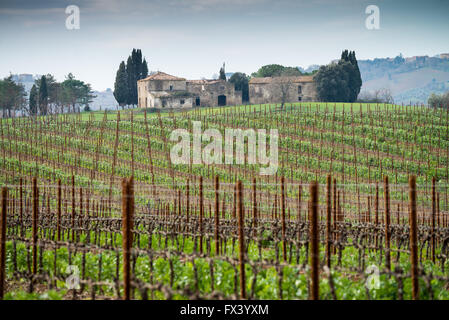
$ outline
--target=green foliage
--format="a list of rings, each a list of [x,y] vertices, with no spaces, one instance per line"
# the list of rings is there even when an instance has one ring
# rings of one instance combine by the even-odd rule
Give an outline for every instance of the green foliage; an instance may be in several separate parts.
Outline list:
[[[358,95],[362,84],[360,73],[355,55],[355,52],[346,50],[342,52],[341,58],[338,63],[334,63],[321,67],[314,78],[316,83],[318,96],[321,101],[332,102],[352,102],[356,101]]]
[[[148,75],[148,67],[145,58],[142,62],[142,53],[140,49],[133,49],[131,55],[128,57],[126,65],[127,87],[128,92],[126,98],[126,104],[131,105],[137,105],[138,101],[137,82],[138,80],[142,79]],[[120,65],[117,74],[120,72],[122,77],[124,73],[121,71],[122,65]],[[123,101],[121,95],[119,100]],[[117,102],[119,102],[116,97]],[[117,83],[117,77],[116,80]],[[123,88],[120,89],[123,90]]]
[[[235,90],[242,91],[242,102],[248,102],[249,100],[249,86],[248,81],[249,83],[249,78],[245,73],[237,72],[233,74],[229,80],[229,82],[234,84],[235,88]]]
[[[129,92],[128,85],[128,77],[126,69],[125,63],[126,62],[122,61],[117,72],[115,81],[114,86],[114,91],[113,93],[116,100],[119,104],[119,105],[123,107],[127,102]]]
[[[271,65],[266,65],[259,68],[257,72],[254,73],[250,76],[259,78],[260,77],[266,77],[287,76],[301,76],[302,74],[297,67],[286,67],[281,65],[275,64],[269,64]]]
[[[434,93],[431,94],[428,100],[428,103],[429,107],[436,108],[438,107],[443,108],[449,108],[449,91],[446,92],[446,93],[439,95],[438,95]]]
[[[19,84],[16,84],[12,79],[12,75],[0,81],[0,110],[2,110],[4,116],[11,116],[11,111],[18,110],[22,109],[25,104],[25,90],[23,86]]]
[[[219,75],[219,80],[223,80],[226,81],[227,79],[226,80],[225,69],[225,65],[223,62],[223,66],[220,68]]]
[[[69,73],[66,78],[64,82],[61,83],[63,100],[64,102],[72,107],[72,112],[80,111],[80,106],[88,106],[91,101],[93,97],[91,93],[91,89],[90,84],[87,84],[80,80],[75,79],[72,73]]]
[[[42,76],[40,80],[39,93],[39,108],[40,112],[42,115],[46,115],[48,112],[48,94],[46,77],[44,76]]]
[[[38,111],[37,108],[37,99],[38,93],[37,88],[35,84],[34,83],[30,91],[29,102],[29,111],[31,115],[36,115]]]

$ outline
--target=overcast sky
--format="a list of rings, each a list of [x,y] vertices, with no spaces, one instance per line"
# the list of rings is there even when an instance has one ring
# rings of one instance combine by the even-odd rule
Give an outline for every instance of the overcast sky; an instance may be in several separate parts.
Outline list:
[[[295,1],[291,0],[82,0],[44,0],[36,1],[14,0],[0,0],[0,78],[12,73],[53,74],[60,82],[70,71],[78,78],[91,84],[95,91],[113,87],[116,71],[121,60],[126,60],[133,48],[140,48],[148,61],[150,71],[158,70],[191,79],[209,78],[218,71],[222,63],[226,61],[226,72],[240,71],[249,74],[266,64],[277,63],[282,65],[307,67],[312,64],[325,64],[339,56],[342,49],[356,50],[357,59],[371,59],[377,57],[393,57],[401,53],[405,56],[424,55],[430,56],[449,51],[449,1],[443,0],[416,1],[412,0],[338,0]],[[368,15],[364,12],[368,5],[378,5],[380,12],[380,30],[368,30],[364,24]],[[80,30],[67,30],[66,25],[67,14],[64,9],[69,5],[77,5],[80,10]]]

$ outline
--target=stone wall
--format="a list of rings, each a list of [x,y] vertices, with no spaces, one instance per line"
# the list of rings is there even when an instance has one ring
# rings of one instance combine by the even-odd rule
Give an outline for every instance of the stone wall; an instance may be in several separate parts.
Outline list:
[[[251,104],[280,103],[282,102],[283,93],[285,93],[285,102],[292,103],[292,102],[309,101],[317,101],[316,86],[314,82],[290,82],[281,80],[279,81],[273,81],[265,83],[249,83],[249,96]]]
[[[199,106],[203,107],[210,106],[219,106],[219,95],[220,97],[220,103],[223,105],[232,105],[241,104],[242,95],[240,91],[235,91],[234,85],[230,83],[221,80],[211,81],[204,80],[204,81],[198,80],[200,81],[187,81],[187,91],[193,95],[194,99],[194,106]]]
[[[173,108],[175,109],[192,108],[193,98],[191,97],[180,97],[168,96],[165,96],[161,97],[154,97],[153,107],[155,108],[168,109]]]
[[[151,92],[152,91],[185,91],[186,89],[186,80],[153,80],[145,82],[147,83],[147,90]]]

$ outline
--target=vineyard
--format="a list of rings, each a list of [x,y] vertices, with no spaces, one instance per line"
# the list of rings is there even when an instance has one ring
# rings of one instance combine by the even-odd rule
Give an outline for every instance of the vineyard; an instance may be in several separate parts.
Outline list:
[[[377,104],[300,103],[283,105],[258,105],[196,109],[180,112],[151,113],[141,109],[5,119],[0,119],[0,183],[2,187],[0,237],[0,298],[9,299],[378,299],[449,299],[449,223],[448,219],[449,141],[449,109]],[[191,131],[193,121],[200,121],[203,129],[218,129],[221,133],[227,128],[279,130],[278,169],[275,175],[259,175],[261,164],[175,164],[170,160],[171,134],[176,128]]]

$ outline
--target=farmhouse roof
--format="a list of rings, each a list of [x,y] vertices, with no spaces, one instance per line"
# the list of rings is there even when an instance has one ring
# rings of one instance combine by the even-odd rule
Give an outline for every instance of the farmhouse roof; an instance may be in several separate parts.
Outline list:
[[[185,81],[186,79],[167,74],[168,73],[160,72],[160,71],[147,77],[143,79],[139,80],[139,81],[158,80],[164,80],[181,81]]]
[[[277,78],[281,78],[283,79],[292,81],[294,83],[300,83],[313,82],[313,76],[290,76],[286,77],[271,77],[257,78],[253,78],[248,82],[251,84],[266,84],[271,83]]]

